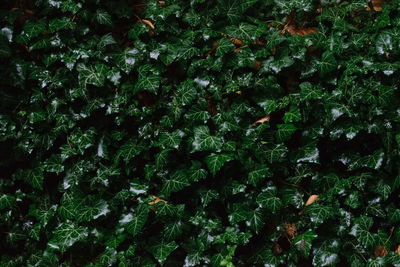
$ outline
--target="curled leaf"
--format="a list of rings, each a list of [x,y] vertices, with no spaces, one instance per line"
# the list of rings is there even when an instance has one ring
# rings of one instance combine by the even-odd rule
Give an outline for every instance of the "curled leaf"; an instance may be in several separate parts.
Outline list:
[[[268,115],[256,121],[251,125],[254,126],[255,126],[260,123],[263,124],[264,122],[268,122],[270,120],[270,116]]]
[[[388,253],[388,252],[385,246],[377,246],[374,251],[374,252],[375,257],[383,257],[387,255]]]
[[[156,204],[161,201],[165,203],[166,205],[168,202],[168,201],[161,199],[157,196],[153,196],[155,195],[151,196],[153,197],[154,201],[148,203],[149,205],[153,205]]]
[[[306,207],[312,204],[316,201],[317,201],[318,197],[318,195],[311,195],[308,199],[305,205],[305,207]]]
[[[145,19],[141,19],[140,21],[139,19],[139,22],[145,24],[150,27],[150,29],[154,31],[155,29],[155,27],[151,21]]]

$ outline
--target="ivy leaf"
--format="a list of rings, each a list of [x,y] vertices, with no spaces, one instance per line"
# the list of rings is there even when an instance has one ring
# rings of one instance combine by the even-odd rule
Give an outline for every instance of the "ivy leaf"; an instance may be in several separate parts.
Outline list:
[[[110,26],[114,23],[112,23],[112,19],[108,12],[102,9],[97,9],[95,17],[98,23],[104,25]]]
[[[119,222],[122,227],[130,234],[133,236],[137,235],[139,233],[146,223],[148,217],[149,209],[147,205],[145,204],[141,204],[135,209],[134,214],[130,213],[126,215],[123,215]]]
[[[316,238],[317,238],[317,234],[313,231],[312,230],[308,230],[302,234],[298,235],[294,238],[293,243],[298,251],[300,251],[304,257],[308,258],[309,256],[312,245],[312,241]]]
[[[274,214],[281,209],[282,205],[281,199],[276,196],[277,192],[276,193],[276,188],[267,188],[267,190],[261,193],[257,196],[257,203],[263,208],[265,208],[270,211]]]
[[[15,201],[15,197],[11,195],[3,194],[0,197],[0,210],[6,209],[10,209],[13,205]]]
[[[178,149],[184,135],[184,131],[183,133],[181,130],[177,130],[171,133],[165,132],[160,136],[160,138],[159,143],[162,148],[171,148]]]
[[[96,65],[87,66],[83,63],[79,63],[78,65],[77,63],[77,70],[79,73],[79,77],[80,83],[85,87],[87,83],[88,84],[94,85],[100,87],[104,85],[105,79],[107,75],[108,70],[107,66],[100,63],[94,64]]]
[[[218,40],[218,46],[216,50],[216,56],[224,56],[227,52],[232,51],[235,47],[228,39],[224,38]]]
[[[184,82],[180,84],[177,91],[179,95],[178,99],[178,103],[182,103],[182,105],[187,105],[191,104],[194,99],[196,98],[197,94],[196,90],[194,86],[194,83],[192,79],[189,79]]]
[[[168,243],[163,240],[160,243],[151,248],[153,255],[162,266],[166,260],[171,253],[177,248],[178,248],[178,244],[174,241]]]
[[[194,128],[194,140],[192,144],[193,147],[193,151],[209,151],[207,150],[215,151],[219,150],[222,147],[223,143],[221,139],[215,136],[211,136],[210,133],[209,128],[206,126],[198,126]]]
[[[30,184],[33,188],[41,190],[43,189],[43,184],[44,176],[43,171],[41,168],[37,168],[32,170],[31,171],[30,169],[26,175],[25,181]]]
[[[265,150],[265,156],[268,162],[271,163],[276,162],[280,162],[284,161],[287,154],[288,150],[284,145],[280,144],[279,144],[274,147],[270,149]]]
[[[276,133],[276,137],[278,142],[283,142],[287,140],[297,129],[293,124],[281,124],[277,125],[278,129]]]
[[[301,99],[304,100],[319,99],[321,98],[323,94],[321,89],[317,87],[313,87],[313,85],[312,84],[308,82],[304,82],[300,84],[301,93],[300,91]]]
[[[248,219],[250,223],[250,228],[254,230],[257,234],[259,232],[262,227],[263,227],[265,222],[264,221],[262,216],[262,212],[259,210],[249,211]]]
[[[185,187],[190,185],[190,184],[185,173],[181,171],[178,171],[172,175],[170,179],[165,181],[163,185],[161,190],[162,194],[169,196],[171,193],[176,192],[181,190]]]
[[[72,222],[65,222],[58,226],[55,230],[52,238],[47,245],[53,248],[58,249],[62,252],[65,252],[69,248],[75,244],[76,242],[80,242],[85,241],[88,236],[88,227],[79,226]]]
[[[268,167],[264,167],[266,168],[263,168],[249,172],[248,176],[248,180],[251,185],[256,186],[260,181],[266,177],[271,177],[273,174]]]
[[[215,154],[213,153],[211,154],[205,158],[205,161],[212,175],[216,176],[215,175],[227,161],[233,160],[233,156],[230,154]]]

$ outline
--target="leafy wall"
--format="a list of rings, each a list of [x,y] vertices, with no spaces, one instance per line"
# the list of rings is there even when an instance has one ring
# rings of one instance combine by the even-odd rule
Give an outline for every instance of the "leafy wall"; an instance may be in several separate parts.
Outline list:
[[[400,137],[400,6],[399,1],[267,0],[173,0],[144,2],[120,0],[3,0],[1,4],[0,63],[0,236],[1,266],[381,266],[400,265],[399,153]]]

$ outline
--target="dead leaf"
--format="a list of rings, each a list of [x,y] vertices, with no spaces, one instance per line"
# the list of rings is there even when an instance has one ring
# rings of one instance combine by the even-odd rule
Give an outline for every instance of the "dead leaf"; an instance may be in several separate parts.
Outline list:
[[[205,58],[206,57],[209,55],[214,53],[218,47],[218,45],[217,41],[213,41],[213,44],[211,49],[204,54]]]
[[[237,38],[231,38],[228,40],[236,46],[241,46],[243,42],[241,39]]]
[[[375,248],[374,255],[375,253],[375,257],[383,257],[387,255],[388,253],[388,252],[385,246],[378,246]]]
[[[382,3],[385,1],[381,0],[372,0],[371,3],[372,1],[373,8],[375,11],[380,12],[382,11]]]
[[[248,47],[248,45],[245,45],[234,49],[234,53],[237,53],[242,49],[246,47]]]
[[[260,123],[263,124],[264,122],[268,122],[270,120],[270,116],[268,115],[256,121],[251,125],[254,126],[255,126]]]
[[[295,224],[291,223],[285,223],[284,225],[286,232],[286,233],[289,237],[294,238],[296,234],[297,229],[296,228]]]
[[[253,67],[257,72],[260,68],[261,66],[261,61],[256,60],[254,63]]]
[[[394,251],[398,254],[400,254],[400,245],[398,245],[397,249]]]
[[[255,45],[266,45],[266,42],[256,39],[254,42]]]
[[[214,116],[217,112],[217,109],[216,102],[210,93],[207,98],[208,111],[210,115]]]
[[[305,207],[306,207],[312,204],[316,201],[317,201],[318,197],[318,195],[311,195],[308,199],[305,205]]]
[[[152,198],[156,200],[148,203],[149,205],[153,205],[156,204],[161,201],[165,203],[166,205],[168,202],[168,201],[161,199],[157,196],[153,196],[155,195],[151,196],[154,197]]]
[[[313,28],[314,27],[302,28],[298,28],[295,20],[296,14],[293,12],[289,14],[286,19],[286,24],[284,27],[281,32],[281,36],[282,34],[283,36],[286,31],[293,35],[294,34],[296,34],[300,36],[304,36],[310,34],[316,33],[318,32],[317,29]]]
[[[155,29],[155,27],[151,21],[145,19],[141,19],[140,21],[139,19],[139,22],[145,24],[150,27],[150,29],[154,31]]]
[[[274,242],[272,247],[272,251],[274,255],[278,255],[282,253],[283,251],[282,247],[276,242]]]
[[[158,1],[160,5],[164,8],[166,7],[166,5],[165,1]]]

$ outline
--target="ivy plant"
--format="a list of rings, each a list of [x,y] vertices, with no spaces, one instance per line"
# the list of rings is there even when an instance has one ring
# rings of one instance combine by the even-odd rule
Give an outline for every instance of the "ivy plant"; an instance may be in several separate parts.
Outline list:
[[[113,0],[3,0],[0,11],[0,266],[268,266],[400,266],[400,90],[400,3],[394,0],[206,0]]]

